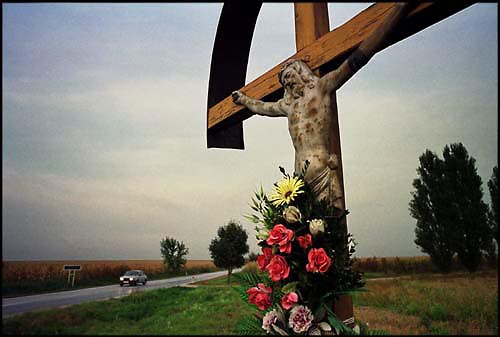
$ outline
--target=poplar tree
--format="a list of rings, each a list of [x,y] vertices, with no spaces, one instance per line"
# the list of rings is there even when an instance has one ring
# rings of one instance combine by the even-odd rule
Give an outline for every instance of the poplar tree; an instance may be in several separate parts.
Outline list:
[[[488,184],[489,191],[491,200],[491,206],[490,225],[493,235],[493,236],[496,241],[498,247],[498,229],[499,215],[498,192],[498,168],[499,167],[495,166],[491,177],[487,184]]]
[[[419,158],[420,166],[416,169],[419,177],[413,181],[414,190],[409,206],[411,216],[417,220],[415,232],[416,236],[415,243],[420,246],[422,251],[430,255],[432,261],[442,272],[450,272],[452,259],[456,252],[462,265],[472,273],[479,267],[484,252],[489,250],[491,246],[492,234],[488,221],[488,207],[483,201],[482,181],[478,174],[474,158],[470,156],[462,143],[455,143],[450,145],[446,145],[443,151],[443,159],[438,158],[436,154],[428,150]]]
[[[451,269],[452,259],[455,252],[453,245],[453,238],[454,224],[450,218],[450,211],[448,205],[451,205],[451,194],[445,189],[444,176],[444,163],[437,155],[429,150],[425,150],[427,151],[419,157],[420,166],[417,168],[418,178],[414,179],[413,184],[415,191],[411,192],[412,198],[409,204],[410,215],[417,220],[415,232],[416,236],[415,243],[420,247],[422,252],[426,253],[430,256],[432,263],[438,267],[442,272],[449,272]]]
[[[461,142],[445,146],[443,153],[445,169],[446,188],[452,197],[452,213],[450,214],[456,226],[455,235],[453,235],[455,250],[462,265],[472,272],[476,271],[480,264],[484,251],[487,251],[491,243],[492,236],[488,221],[488,208],[483,199],[482,181],[477,172],[474,158],[469,155],[465,147]]]

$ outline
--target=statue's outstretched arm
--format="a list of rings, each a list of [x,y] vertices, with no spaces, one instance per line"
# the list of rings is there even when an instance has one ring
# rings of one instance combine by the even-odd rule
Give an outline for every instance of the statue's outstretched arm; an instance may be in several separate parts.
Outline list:
[[[259,115],[273,117],[286,117],[287,115],[285,108],[284,110],[283,100],[281,99],[276,102],[265,102],[251,98],[247,96],[239,91],[233,91],[232,94],[232,98],[234,103],[243,105],[247,107],[251,111]]]
[[[337,69],[323,76],[320,80],[320,84],[329,92],[337,90],[346,82],[374,56],[380,49],[390,33],[391,33],[398,24],[418,3],[398,3],[390,14],[382,24],[366,39],[358,47]]]

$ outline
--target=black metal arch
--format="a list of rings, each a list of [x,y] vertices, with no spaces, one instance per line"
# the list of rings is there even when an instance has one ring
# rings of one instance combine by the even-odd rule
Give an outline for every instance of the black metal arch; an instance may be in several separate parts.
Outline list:
[[[245,85],[246,74],[250,49],[256,21],[263,2],[231,2],[224,3],[218,25],[212,55],[209,80],[207,107],[207,148],[223,148],[244,149],[243,130],[242,121],[231,126],[208,129],[208,110],[221,100],[230,95],[232,91]]]

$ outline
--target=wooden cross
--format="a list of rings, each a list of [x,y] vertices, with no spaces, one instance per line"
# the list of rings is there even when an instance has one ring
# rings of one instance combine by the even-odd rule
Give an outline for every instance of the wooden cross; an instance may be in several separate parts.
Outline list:
[[[340,27],[330,31],[327,3],[294,3],[295,21],[296,53],[250,83],[244,86],[249,52],[256,20],[262,3],[226,3],[222,9],[213,50],[209,83],[207,111],[207,148],[229,148],[244,149],[242,121],[254,115],[243,106],[234,104],[231,97],[231,91],[239,90],[248,96],[265,101],[270,100],[275,101],[283,95],[283,90],[278,80],[278,74],[283,64],[290,58],[303,60],[319,76],[336,68],[375,30],[381,25],[394,8],[395,3],[376,3],[358,14]],[[417,6],[402,20],[397,29],[380,49],[383,49],[440,21],[473,4],[467,0],[438,3],[422,3]],[[330,133],[331,153],[336,154],[339,159],[339,181],[343,196],[344,194],[339,127],[337,118]],[[333,306],[337,316],[352,326],[353,310],[351,296],[344,296]],[[344,220],[343,226],[347,233],[347,224]],[[341,208],[345,210],[344,197]]]

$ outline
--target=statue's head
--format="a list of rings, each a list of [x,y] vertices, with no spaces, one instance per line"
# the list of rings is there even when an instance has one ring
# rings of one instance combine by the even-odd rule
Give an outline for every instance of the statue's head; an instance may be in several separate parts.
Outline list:
[[[303,95],[303,90],[306,85],[309,88],[314,88],[317,78],[307,64],[301,60],[290,59],[284,63],[278,75],[281,84],[285,90],[285,94],[290,93],[295,99]]]

